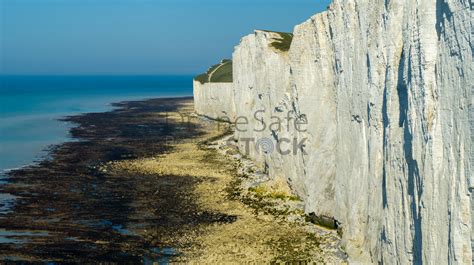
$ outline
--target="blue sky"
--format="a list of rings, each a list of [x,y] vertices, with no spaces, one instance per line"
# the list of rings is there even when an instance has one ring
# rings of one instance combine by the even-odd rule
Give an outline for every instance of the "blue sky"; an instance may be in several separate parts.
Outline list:
[[[234,47],[239,43],[241,37],[250,33],[255,29],[266,29],[280,31],[292,31],[293,27],[326,8],[330,1],[326,0],[150,0],[0,0],[0,74],[7,74],[195,74],[203,71],[222,58],[230,58]]]

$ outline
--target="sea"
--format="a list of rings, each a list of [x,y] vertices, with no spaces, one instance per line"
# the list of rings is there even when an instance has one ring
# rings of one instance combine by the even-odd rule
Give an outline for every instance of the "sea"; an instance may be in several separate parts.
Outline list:
[[[48,148],[65,141],[71,140],[68,132],[72,124],[58,120],[62,117],[91,112],[103,112],[113,109],[111,103],[152,98],[179,97],[192,96],[192,76],[16,76],[0,76],[0,182],[3,175],[10,170],[32,164],[45,158]]]

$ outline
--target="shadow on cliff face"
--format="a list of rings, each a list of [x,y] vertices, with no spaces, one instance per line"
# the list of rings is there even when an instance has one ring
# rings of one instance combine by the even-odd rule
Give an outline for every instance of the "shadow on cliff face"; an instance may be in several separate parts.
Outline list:
[[[410,104],[409,89],[413,89],[412,70],[413,72],[412,58],[406,56],[405,49],[402,53],[399,63],[398,75],[397,92],[399,106],[399,120],[398,125],[403,131],[403,146],[404,158],[407,165],[406,169],[405,169],[408,181],[408,194],[412,199],[410,204],[411,212],[411,216],[413,224],[413,243],[412,247],[413,257],[415,262],[422,262],[422,250],[423,246],[421,225],[422,225],[420,209],[422,193],[423,193],[422,186],[423,184],[419,169],[418,162],[415,158],[413,152],[414,145],[413,126],[415,126],[409,118],[409,114],[413,107]],[[386,185],[386,181],[384,178],[384,186]]]
[[[203,212],[195,203],[190,191],[198,180],[185,176],[165,176],[135,175],[124,172],[109,173],[103,165],[110,161],[153,156],[172,151],[166,140],[171,138],[178,141],[199,136],[202,132],[199,127],[168,120],[166,113],[178,111],[189,99],[159,99],[115,104],[118,109],[105,113],[93,113],[65,118],[79,126],[71,129],[71,134],[76,141],[64,143],[51,149],[49,158],[36,165],[10,172],[8,184],[0,186],[0,192],[18,196],[11,211],[0,215],[0,257],[6,260],[76,262],[108,262],[135,263],[147,261],[159,261],[164,257],[176,254],[171,247],[162,245],[159,235],[180,236],[182,227],[222,221],[226,218],[219,213]]]

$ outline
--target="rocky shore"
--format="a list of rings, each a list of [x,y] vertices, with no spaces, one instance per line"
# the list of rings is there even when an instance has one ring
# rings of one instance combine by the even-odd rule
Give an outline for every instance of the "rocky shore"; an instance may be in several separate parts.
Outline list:
[[[193,102],[191,98],[161,99],[118,103],[113,111],[102,113],[92,113],[65,118],[77,126],[70,130],[73,140],[54,147],[50,151],[50,157],[35,165],[9,172],[8,182],[0,187],[0,192],[16,196],[15,202],[9,210],[0,214],[0,258],[4,260],[30,262],[86,263],[105,262],[126,264],[180,262],[212,263],[219,262],[343,262],[345,258],[336,231],[318,227],[309,222],[302,209],[302,203],[289,189],[284,181],[271,181],[248,160],[226,144],[229,127],[193,115]]]

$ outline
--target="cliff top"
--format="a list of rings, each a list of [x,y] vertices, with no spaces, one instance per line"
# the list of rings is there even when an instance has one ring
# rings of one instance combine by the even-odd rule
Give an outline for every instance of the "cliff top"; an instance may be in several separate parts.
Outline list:
[[[229,83],[233,82],[232,69],[232,60],[228,59],[224,59],[218,64],[212,66],[208,69],[206,73],[196,76],[194,79],[198,81],[202,84],[207,83]]]
[[[272,33],[270,47],[274,48],[282,52],[286,52],[289,51],[292,41],[293,37],[292,33],[281,32],[265,30],[256,30],[256,32],[261,31],[261,32]]]

